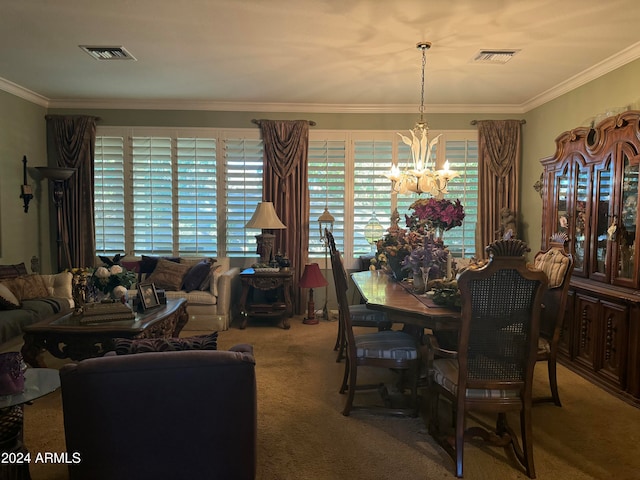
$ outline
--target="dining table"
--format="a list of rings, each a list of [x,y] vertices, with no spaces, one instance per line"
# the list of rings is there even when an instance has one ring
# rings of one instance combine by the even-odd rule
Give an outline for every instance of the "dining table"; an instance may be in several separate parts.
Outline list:
[[[389,274],[383,270],[369,270],[351,273],[351,277],[367,308],[374,310],[384,311],[393,323],[401,323],[420,329],[429,329],[433,331],[450,331],[459,329],[461,314],[459,308],[439,305],[435,303],[429,293],[424,294],[414,293],[411,281],[397,281]]]

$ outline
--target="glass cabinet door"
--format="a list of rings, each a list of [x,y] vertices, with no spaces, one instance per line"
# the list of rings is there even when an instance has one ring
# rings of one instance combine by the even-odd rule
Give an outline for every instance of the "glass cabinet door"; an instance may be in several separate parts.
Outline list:
[[[587,221],[589,217],[589,212],[587,212],[587,207],[589,203],[589,172],[588,168],[582,168],[576,164],[576,180],[577,178],[575,200],[573,216],[574,222],[574,268],[574,273],[584,273],[584,266],[585,258],[588,254],[588,229],[589,225]]]
[[[597,279],[602,281],[606,280],[608,256],[609,234],[609,229],[612,220],[611,211],[612,185],[611,158],[605,162],[603,169],[596,170],[596,197],[595,214],[593,219],[594,227],[592,258],[590,278]]]
[[[618,278],[628,279],[633,280],[634,276],[636,227],[637,219],[638,187],[638,181],[639,167],[637,162],[632,163],[625,151],[622,155],[622,178],[619,216],[616,220],[617,225],[615,235],[617,254],[617,262],[615,274]]]
[[[555,217],[555,228],[553,233],[558,232],[562,232],[569,235],[569,219],[568,204],[569,168],[567,164],[562,171],[557,173],[555,179],[556,186],[555,187],[556,197],[555,201],[556,209],[554,213]]]

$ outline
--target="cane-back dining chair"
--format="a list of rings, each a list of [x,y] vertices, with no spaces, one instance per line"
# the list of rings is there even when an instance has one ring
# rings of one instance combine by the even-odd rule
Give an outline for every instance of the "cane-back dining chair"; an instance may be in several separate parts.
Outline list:
[[[529,249],[521,240],[500,240],[487,246],[490,259],[484,267],[463,271],[458,280],[462,303],[460,331],[457,351],[440,351],[432,364],[430,390],[432,394],[429,431],[451,456],[456,464],[456,477],[463,477],[463,456],[465,439],[480,438],[503,447],[511,446],[530,478],[535,478],[533,454],[531,416],[533,373],[537,357],[537,346],[542,296],[547,283],[546,275],[541,271],[528,267],[524,255]],[[483,412],[497,415],[496,428],[491,431],[479,426],[466,427],[468,412]],[[449,433],[440,428],[439,408],[449,402],[455,427],[453,441]],[[506,412],[517,411],[520,415],[521,445],[514,430],[508,425]],[[440,395],[449,401],[441,401]]]
[[[534,402],[553,401],[557,406],[561,406],[557,382],[557,371],[556,366],[559,343],[561,337],[570,280],[574,265],[573,256],[565,251],[565,243],[568,236],[564,233],[555,233],[550,240],[550,246],[548,250],[539,252],[535,255],[533,264],[535,268],[544,271],[548,278],[548,287],[544,294],[542,302],[540,331],[537,361],[547,361],[551,397],[534,398]]]
[[[347,297],[348,281],[340,253],[337,249],[332,233],[326,232],[329,244],[332,268],[338,304],[341,313],[340,317],[345,338],[345,369],[339,393],[348,395],[342,413],[347,417],[354,408],[390,413],[396,415],[418,416],[418,383],[422,358],[418,337],[401,331],[387,330],[355,335]],[[401,390],[408,386],[410,392],[408,409],[388,404],[376,406],[354,405],[355,391],[372,390],[383,391],[381,383],[371,384],[358,384],[358,367],[375,367],[398,372],[402,375],[397,384]]]

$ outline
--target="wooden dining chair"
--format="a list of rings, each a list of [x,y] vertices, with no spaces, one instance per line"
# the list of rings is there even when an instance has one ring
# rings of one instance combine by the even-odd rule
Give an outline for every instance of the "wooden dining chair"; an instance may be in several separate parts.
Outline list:
[[[339,307],[342,313],[340,317],[345,338],[345,368],[342,382],[339,392],[348,394],[342,414],[348,416],[354,408],[364,408],[374,411],[383,411],[395,415],[402,415],[407,413],[411,416],[418,416],[418,383],[422,358],[418,337],[399,331],[387,330],[355,335],[347,298],[348,280],[340,253],[336,248],[334,239],[330,232],[327,232],[335,287]],[[403,376],[396,384],[403,390],[407,385],[410,392],[408,408],[397,408],[389,404],[377,407],[360,405],[354,406],[355,391],[374,390],[383,391],[381,383],[371,384],[358,384],[358,367],[375,367],[398,372]]]
[[[365,304],[350,304],[348,307],[351,319],[352,325],[356,327],[374,328],[379,331],[391,330],[393,323],[385,312],[372,310],[368,308]],[[343,327],[344,323],[339,318],[338,329],[334,350],[338,352],[336,358],[336,362],[341,362],[345,357],[346,335]],[[335,248],[335,240],[330,232],[333,247]],[[342,315],[343,309],[339,306],[339,317]]]
[[[548,373],[551,393],[550,397],[535,398],[533,402],[553,401],[557,406],[561,406],[557,382],[557,371],[556,366],[558,350],[564,320],[570,280],[574,265],[573,256],[565,251],[565,243],[568,237],[565,233],[555,233],[550,240],[550,248],[544,251],[540,251],[534,256],[533,267],[542,270],[547,276],[549,283],[542,300],[541,321],[537,360],[547,362]]]
[[[532,438],[532,420],[531,416],[533,373],[537,357],[537,343],[540,321],[541,300],[547,283],[546,275],[542,271],[527,267],[524,255],[529,250],[524,242],[517,240],[500,240],[488,245],[489,262],[479,269],[468,269],[459,276],[458,283],[462,300],[461,321],[457,351],[438,351],[438,357],[432,363],[430,383],[431,401],[431,413],[428,430],[451,456],[456,464],[456,477],[463,477],[464,440],[478,437],[504,447],[511,446],[530,478],[535,478]],[[471,412],[482,412],[497,415],[496,426],[491,430],[478,426],[466,428],[467,415]],[[448,431],[441,430],[440,407],[447,402],[441,401],[441,394],[450,404],[455,429],[453,439]],[[517,411],[520,415],[521,445],[514,430],[508,425],[506,412]]]

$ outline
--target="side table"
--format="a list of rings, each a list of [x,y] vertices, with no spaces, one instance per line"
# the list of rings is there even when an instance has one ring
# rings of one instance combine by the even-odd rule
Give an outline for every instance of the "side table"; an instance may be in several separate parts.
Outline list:
[[[23,392],[11,395],[0,396],[0,451],[3,461],[0,465],[0,478],[30,480],[29,465],[33,460],[23,443],[23,405],[52,392],[60,388],[60,380],[58,370],[43,368],[28,368],[25,372],[25,387]]]
[[[240,301],[240,313],[242,320],[240,328],[245,329],[249,317],[262,318],[272,318],[283,317],[282,326],[285,330],[290,328],[289,319],[293,314],[292,290],[293,286],[293,270],[265,271],[255,271],[252,267],[241,272],[242,293]],[[262,292],[263,300],[261,304],[255,301],[256,291]]]

